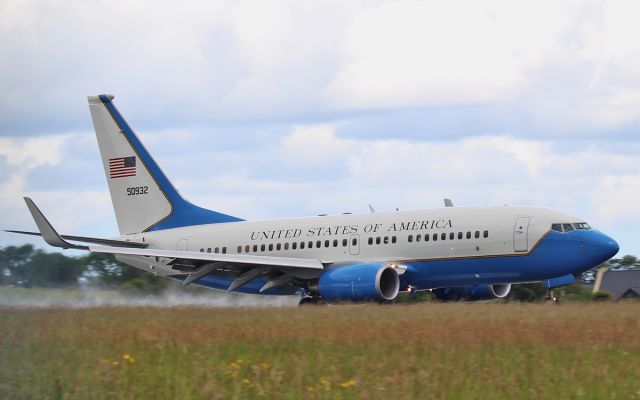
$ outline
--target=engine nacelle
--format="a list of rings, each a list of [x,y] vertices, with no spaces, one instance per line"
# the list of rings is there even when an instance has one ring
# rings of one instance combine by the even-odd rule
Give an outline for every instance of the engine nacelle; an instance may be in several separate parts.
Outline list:
[[[459,287],[441,288],[433,290],[434,293],[439,300],[448,301],[471,301],[488,300],[501,299],[505,297],[509,294],[511,288],[511,284],[495,284],[493,285],[471,285]]]
[[[333,268],[323,272],[315,286],[310,288],[312,292],[319,294],[324,301],[352,301],[356,302],[371,301],[393,301],[399,293],[400,281],[398,274],[392,266],[380,263],[366,263]]]

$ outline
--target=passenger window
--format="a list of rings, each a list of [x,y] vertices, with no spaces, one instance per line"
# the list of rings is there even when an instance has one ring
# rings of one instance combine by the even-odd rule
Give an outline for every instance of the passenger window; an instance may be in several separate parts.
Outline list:
[[[480,237],[480,233],[479,231],[475,231],[475,237],[476,239]]]
[[[436,233],[434,233],[432,237],[433,242],[434,241],[437,241],[438,239],[438,234]]]
[[[348,241],[345,237],[345,239],[343,239],[342,244],[343,247],[346,247],[348,245]],[[372,244],[372,241],[369,241],[371,242],[368,244]],[[369,239],[373,240],[372,239],[372,238]]]
[[[308,246],[307,246],[309,249],[313,248],[313,243],[314,242],[310,241],[308,242]]]
[[[281,243],[277,243],[276,248],[276,250],[280,251],[281,249]]]
[[[449,236],[450,240],[454,240],[455,236],[455,233],[451,232]]]
[[[397,237],[396,236],[392,236],[392,242],[394,245],[397,241]]]
[[[296,250],[297,248],[297,242],[293,242],[291,246],[292,248],[292,250]]]
[[[388,244],[389,242],[389,237],[385,236],[383,240],[383,242],[384,244]]]
[[[284,251],[289,250],[289,244],[287,241],[284,245],[284,250],[286,250]]]
[[[424,241],[427,242],[429,241],[430,237],[430,235],[429,234],[425,234],[424,237]]]
[[[486,229],[483,233],[483,237],[486,238],[488,238],[488,232]]]
[[[469,230],[466,234],[466,238],[469,239],[471,239],[471,233]]]
[[[441,233],[441,240],[446,240],[446,233]]]
[[[251,252],[250,251],[250,245],[246,245],[245,248],[245,253]]]
[[[413,242],[413,235],[409,235],[408,238],[408,242],[411,242],[409,243]]]
[[[211,250],[211,248],[207,248],[207,253],[211,253],[212,248]]]
[[[459,240],[463,239],[463,232],[458,232],[458,238]]]
[[[572,225],[568,223],[563,223],[565,224],[562,224],[564,231],[565,232],[569,232],[574,230],[573,226]]]
[[[300,242],[300,249],[305,249],[305,242]]]
[[[333,241],[333,247],[338,247],[338,241],[339,240],[335,239]]]
[[[226,254],[227,253],[227,249],[226,247],[222,247],[222,254]]]
[[[371,245],[373,244],[373,237],[369,237],[368,240],[368,244]]]
[[[217,246],[214,250],[215,253],[219,253],[219,249]]]
[[[269,251],[273,251],[273,244],[269,244],[269,248],[268,246]]]
[[[242,253],[242,246],[240,245],[238,246],[237,247],[237,253]]]
[[[253,252],[257,252],[258,248],[258,246],[257,245],[253,245]]]
[[[416,237],[416,242],[420,242],[422,238],[422,235],[421,234],[417,234]]]
[[[352,240],[352,244],[353,246],[357,245],[357,238],[353,238]]]
[[[204,252],[204,248],[202,248],[201,247],[200,252]]]
[[[376,237],[376,241],[375,239],[376,245],[379,245],[381,243],[381,239],[380,237]]]
[[[321,248],[322,244],[323,243],[319,240],[317,241],[316,242],[316,248]]]
[[[330,242],[329,240],[325,240],[325,248],[329,247],[330,246]]]
[[[262,252],[264,252],[266,248],[265,244],[262,244],[261,247],[260,246]]]

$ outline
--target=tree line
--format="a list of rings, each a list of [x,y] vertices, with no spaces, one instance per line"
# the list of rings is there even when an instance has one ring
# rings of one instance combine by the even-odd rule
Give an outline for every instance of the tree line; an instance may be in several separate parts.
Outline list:
[[[20,246],[8,246],[0,249],[0,286],[59,288],[86,286],[103,289],[118,289],[154,293],[166,288],[168,279],[164,279],[117,261],[112,254],[90,253],[84,256],[69,256],[59,253],[49,253],[27,244]]]

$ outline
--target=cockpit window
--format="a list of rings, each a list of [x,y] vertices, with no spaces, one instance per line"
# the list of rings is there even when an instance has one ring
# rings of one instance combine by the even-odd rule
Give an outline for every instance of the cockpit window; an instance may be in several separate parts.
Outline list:
[[[575,229],[578,230],[588,230],[592,228],[586,223],[582,222],[580,223],[574,223],[572,224]]]
[[[570,232],[576,230],[589,230],[592,228],[586,223],[583,222],[579,223],[556,223],[552,224],[551,229],[553,231],[561,232],[562,233]]]

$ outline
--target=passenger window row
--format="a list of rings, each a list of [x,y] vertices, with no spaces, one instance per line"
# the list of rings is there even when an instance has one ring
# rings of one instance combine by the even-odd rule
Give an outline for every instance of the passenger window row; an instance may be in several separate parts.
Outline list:
[[[479,239],[481,235],[480,231],[476,231],[473,234],[471,231],[467,231],[466,234],[463,232],[457,232],[457,236],[454,232],[447,233],[420,234],[415,235],[415,242],[420,242],[422,241],[427,242],[432,241],[434,242],[439,240],[443,241],[448,239],[450,240],[454,240],[456,239],[461,240],[465,238],[468,239],[474,238]],[[485,230],[482,234],[482,238],[488,238],[489,234],[488,230]],[[414,242],[414,235],[408,235],[408,242]]]
[[[309,249],[316,248],[327,248],[331,247],[336,248],[341,246],[343,247],[347,247],[349,243],[348,239],[344,238],[341,240],[337,239],[329,240],[322,240],[303,242],[305,241],[298,242],[272,243],[268,244],[238,245],[236,250],[238,254],[243,253],[273,251],[282,251],[302,249]],[[358,242],[357,238],[351,238],[352,246],[356,246]],[[227,248],[222,246],[222,254],[226,254]],[[219,253],[220,248],[216,247],[214,253]],[[207,248],[206,252],[211,253],[211,248]],[[205,248],[201,248],[199,252],[204,252]]]
[[[394,244],[398,241],[396,236],[390,236],[392,237],[386,236],[382,237],[378,236],[379,237],[369,237],[368,239],[368,243],[369,245],[373,245],[375,240],[375,245],[385,244],[385,245],[390,243]]]

